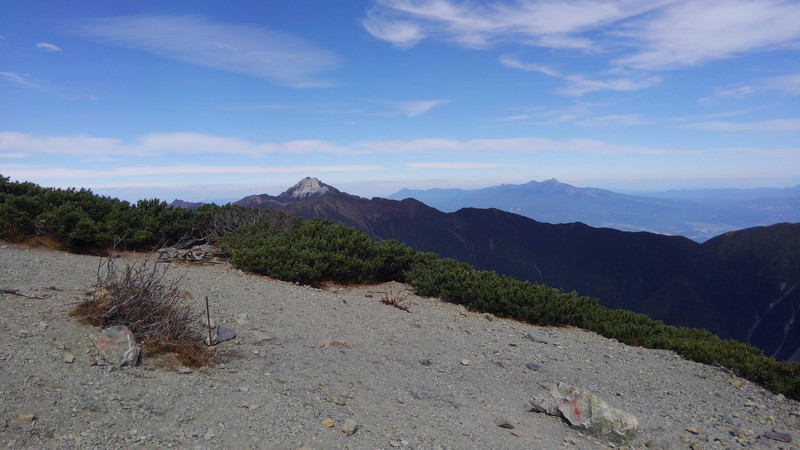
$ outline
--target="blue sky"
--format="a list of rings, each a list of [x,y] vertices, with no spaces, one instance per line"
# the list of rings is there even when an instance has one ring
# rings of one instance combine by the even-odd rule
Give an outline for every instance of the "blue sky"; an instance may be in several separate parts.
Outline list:
[[[4,0],[0,5],[0,175],[56,187],[84,187],[130,200],[145,197],[194,200],[237,199],[252,193],[277,194],[307,175],[362,197],[385,196],[403,188],[457,187],[472,188],[553,178],[575,185],[624,191],[722,187],[789,187],[800,182],[800,1],[687,0],[549,1],[364,0],[182,1]]]

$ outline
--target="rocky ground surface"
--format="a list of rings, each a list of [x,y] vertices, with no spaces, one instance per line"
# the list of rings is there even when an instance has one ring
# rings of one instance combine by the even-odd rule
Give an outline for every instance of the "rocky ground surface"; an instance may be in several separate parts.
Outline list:
[[[210,366],[189,371],[167,357],[144,354],[141,366],[119,368],[96,364],[97,355],[89,336],[99,330],[77,324],[68,313],[95,282],[100,258],[0,243],[0,401],[0,447],[32,448],[370,448],[594,449],[599,448],[800,448],[786,438],[800,438],[800,405],[722,370],[688,361],[671,352],[630,347],[579,329],[537,327],[472,312],[440,300],[415,296],[405,285],[310,288],[243,273],[225,264],[206,265],[172,264],[169,273],[183,278],[181,285],[192,294],[199,317],[208,295],[212,315],[223,325],[237,330],[238,338],[218,344]],[[569,427],[562,419],[531,411],[530,398],[545,391],[540,383],[566,383],[588,389],[613,406],[638,416],[640,427],[637,437],[623,445],[592,437]],[[401,297],[409,312],[380,303],[385,297]],[[125,254],[114,263],[124,266],[140,256]]]

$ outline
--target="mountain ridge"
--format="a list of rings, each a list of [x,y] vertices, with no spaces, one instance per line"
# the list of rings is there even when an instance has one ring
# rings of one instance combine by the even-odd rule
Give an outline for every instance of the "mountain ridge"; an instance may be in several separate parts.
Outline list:
[[[604,306],[641,312],[669,324],[708,329],[721,336],[748,342],[781,359],[800,358],[800,328],[789,313],[800,308],[800,290],[779,287],[800,285],[800,262],[794,255],[800,255],[800,224],[781,224],[729,232],[703,243],[693,241],[685,237],[593,227],[580,222],[549,224],[497,209],[463,208],[447,214],[414,199],[395,200],[382,198],[366,199],[337,191],[281,203],[271,198],[257,202],[250,196],[236,203],[243,206],[277,210],[307,219],[319,217],[343,223],[364,231],[379,240],[394,239],[415,249],[466,262],[478,268],[598,298]],[[739,267],[751,259],[756,263]]]
[[[729,231],[776,223],[800,221],[800,186],[782,189],[671,191],[658,195],[647,196],[624,194],[597,188],[580,188],[550,179],[542,182],[533,181],[522,184],[507,184],[472,190],[455,189],[401,190],[387,197],[391,199],[415,198],[430,206],[445,212],[453,212],[464,207],[494,208],[519,214],[537,220],[552,223],[582,222],[597,227],[615,228],[625,231],[646,231],[670,235],[682,235],[701,242]]]

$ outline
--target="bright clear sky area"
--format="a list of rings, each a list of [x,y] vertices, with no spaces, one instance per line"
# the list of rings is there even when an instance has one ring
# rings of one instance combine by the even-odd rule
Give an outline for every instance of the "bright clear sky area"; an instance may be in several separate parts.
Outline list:
[[[0,4],[0,175],[48,186],[81,187],[131,200],[146,197],[189,200],[236,199],[255,193],[277,194],[309,175],[342,190],[367,197],[384,196],[403,188],[457,187],[472,188],[553,178],[578,186],[623,190],[656,190],[719,187],[788,187],[800,183],[800,2],[773,0],[589,0],[567,1],[505,0],[283,0],[257,1],[3,0]]]

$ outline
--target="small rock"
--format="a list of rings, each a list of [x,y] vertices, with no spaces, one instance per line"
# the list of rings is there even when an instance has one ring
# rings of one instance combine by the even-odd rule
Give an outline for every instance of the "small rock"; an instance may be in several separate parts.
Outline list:
[[[275,339],[274,337],[266,333],[259,331],[251,331],[255,343],[260,343],[267,342],[271,341]]]
[[[241,386],[237,389],[241,392],[245,392],[243,393],[249,392],[250,388],[249,386]]]
[[[249,321],[246,313],[242,313],[235,316],[234,319],[238,325],[243,326],[249,325]]]
[[[71,353],[64,353],[63,357],[63,361],[66,363],[71,364],[75,361],[75,356]]]
[[[515,428],[515,424],[511,421],[508,419],[504,417],[497,417],[495,421],[496,425],[502,428],[510,429],[514,429]]]
[[[327,418],[322,421],[322,425],[326,426],[327,427],[333,427],[335,424],[334,420],[330,419],[332,418]]]
[[[666,441],[660,440],[649,440],[646,444],[646,448],[656,450],[669,450],[669,445]]]
[[[191,374],[194,372],[193,369],[184,366],[179,368],[178,371],[179,374]]]
[[[702,446],[701,445],[697,443],[694,443],[689,445],[689,448],[693,450],[702,450]]]
[[[341,429],[341,430],[344,434],[348,436],[353,435],[356,431],[358,427],[356,422],[351,418],[347,418],[349,419],[346,419]]]
[[[742,381],[737,379],[735,380],[730,380],[729,382],[731,386],[735,387],[739,387],[742,385]]]
[[[532,363],[527,363],[526,365],[525,363],[525,367],[531,370],[536,371],[540,370],[542,366],[540,364]]]
[[[765,433],[764,436],[769,439],[780,442],[787,443],[792,443],[792,436],[788,433],[780,432],[773,430]]]
[[[431,366],[433,363],[433,361],[429,359],[425,359],[419,361],[421,365],[426,366]]]
[[[403,447],[409,444],[408,443],[407,441],[403,439],[399,439],[401,440],[390,440],[388,444],[392,447]]]
[[[689,427],[685,430],[695,435],[700,434],[700,430],[696,427]]]
[[[470,364],[470,360],[466,359],[462,359],[460,362],[461,365],[465,366],[469,366]]]
[[[577,445],[578,443],[577,439],[576,439],[573,437],[565,437],[564,440],[565,443],[573,445]]]
[[[325,340],[317,347],[321,348],[325,348],[334,346],[335,347],[347,347],[349,346],[347,342],[342,340],[335,340],[327,339],[329,340]]]
[[[534,336],[528,333],[527,333],[522,337],[525,339],[529,340],[533,342],[536,342],[536,340]]]
[[[342,398],[335,396],[328,396],[326,399],[327,401],[337,405],[338,406],[346,406],[346,400]]]
[[[18,418],[20,422],[32,422],[38,419],[37,418],[34,414],[19,414]]]

